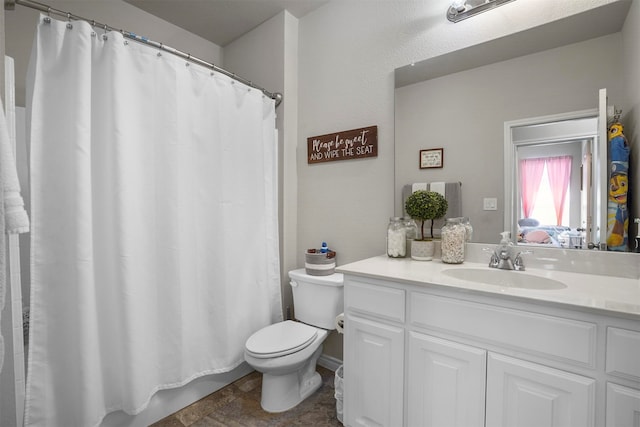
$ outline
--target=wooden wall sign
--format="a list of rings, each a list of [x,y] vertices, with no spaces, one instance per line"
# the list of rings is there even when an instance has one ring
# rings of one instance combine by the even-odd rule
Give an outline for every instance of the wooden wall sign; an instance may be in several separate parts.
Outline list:
[[[369,157],[377,157],[377,126],[367,127],[318,136],[311,137],[307,139],[308,149],[308,164]]]

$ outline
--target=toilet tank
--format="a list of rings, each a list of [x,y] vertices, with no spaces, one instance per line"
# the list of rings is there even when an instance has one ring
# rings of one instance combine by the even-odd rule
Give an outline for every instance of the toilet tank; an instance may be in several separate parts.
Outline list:
[[[290,284],[292,287],[295,315],[296,319],[307,324],[315,326],[323,329],[331,330],[335,329],[335,318],[344,311],[343,273],[336,273],[325,276],[316,276],[308,275],[304,269],[289,271]]]

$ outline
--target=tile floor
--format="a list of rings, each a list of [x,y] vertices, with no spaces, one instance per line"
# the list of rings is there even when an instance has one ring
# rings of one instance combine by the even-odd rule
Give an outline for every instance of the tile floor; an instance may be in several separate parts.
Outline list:
[[[336,400],[334,396],[334,372],[325,368],[318,366],[318,371],[321,375],[323,382],[319,390],[296,407],[283,413],[273,414],[263,411],[260,406],[261,374],[254,372],[168,417],[152,425],[151,427],[264,427],[287,426],[339,427],[343,425],[336,419]]]

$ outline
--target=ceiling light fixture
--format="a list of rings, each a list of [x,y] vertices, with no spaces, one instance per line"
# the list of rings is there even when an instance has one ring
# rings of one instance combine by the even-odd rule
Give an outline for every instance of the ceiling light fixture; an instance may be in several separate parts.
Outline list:
[[[447,19],[455,23],[480,13],[494,8],[515,0],[453,0],[453,1],[447,12]]]

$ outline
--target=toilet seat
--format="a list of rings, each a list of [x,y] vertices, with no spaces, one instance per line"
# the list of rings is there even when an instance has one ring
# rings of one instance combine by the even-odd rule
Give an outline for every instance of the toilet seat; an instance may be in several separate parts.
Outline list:
[[[308,346],[315,340],[318,330],[314,327],[298,322],[288,320],[265,327],[253,334],[246,342],[246,349],[253,357],[260,358],[273,358],[290,354],[299,351]]]

